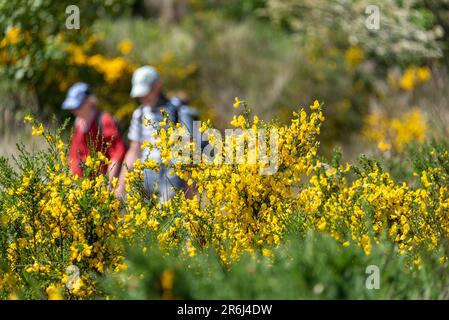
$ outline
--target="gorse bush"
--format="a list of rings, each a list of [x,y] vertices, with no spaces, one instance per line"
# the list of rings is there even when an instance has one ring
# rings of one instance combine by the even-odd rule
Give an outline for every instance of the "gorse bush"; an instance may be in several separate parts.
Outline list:
[[[86,162],[85,169],[86,179],[71,175],[66,156],[66,146],[61,139],[61,130],[53,133],[34,121],[32,135],[43,136],[48,145],[48,149],[34,154],[19,146],[20,153],[15,162],[18,172],[13,169],[3,157],[0,164],[1,220],[0,231],[1,235],[2,265],[0,293],[3,298],[8,294],[18,294],[24,298],[36,298],[27,289],[36,285],[41,290],[40,294],[47,292],[64,297],[87,297],[98,294],[94,279],[107,268],[120,270],[122,261],[121,244],[117,241],[129,235],[129,230],[120,213],[121,206],[108,185],[108,178],[99,173],[99,167],[108,161],[101,153],[91,155]],[[71,273],[76,270],[82,276],[71,279]],[[67,268],[72,265],[77,267]]]
[[[130,214],[135,214],[142,218],[142,211],[159,233],[158,239],[163,245],[175,246],[179,245],[187,247],[190,253],[194,254],[195,248],[215,248],[225,264],[233,260],[237,260],[243,251],[252,251],[259,249],[269,255],[269,250],[263,249],[266,245],[279,245],[289,218],[293,213],[297,199],[294,192],[302,177],[311,171],[318,146],[316,137],[320,131],[320,126],[324,118],[320,109],[320,105],[317,100],[311,108],[313,112],[309,115],[303,110],[295,114],[290,124],[283,126],[261,121],[255,116],[250,122],[248,109],[232,121],[231,125],[241,130],[244,134],[233,134],[231,143],[226,144],[208,131],[206,122],[200,129],[207,137],[215,151],[214,157],[204,157],[198,165],[194,163],[194,152],[189,152],[181,160],[178,152],[195,150],[195,142],[186,143],[182,145],[183,150],[175,150],[177,145],[173,134],[176,127],[173,123],[159,131],[158,140],[153,144],[147,143],[143,146],[156,147],[161,150],[162,164],[173,168],[174,173],[186,181],[189,186],[194,186],[199,192],[191,199],[181,196],[161,205],[154,206],[152,202],[145,206],[142,202],[143,195],[132,191],[128,196]],[[150,159],[139,167],[158,171],[158,164]],[[247,143],[242,159],[237,158],[236,145],[243,145]],[[265,151],[262,155],[261,139],[268,140]],[[270,158],[276,158],[276,163],[272,165],[270,174],[264,173],[270,169]],[[260,140],[248,140],[249,136],[257,137],[258,133]],[[139,171],[135,171],[135,177],[140,177]],[[236,106],[242,103],[237,99]],[[250,158],[258,161],[251,163]],[[272,147],[276,141],[276,150]],[[260,130],[264,130],[263,137]]]
[[[245,103],[236,98],[235,107],[243,111],[230,122],[240,133],[234,132],[230,144],[224,144],[206,121],[198,130],[208,138],[209,144],[202,152],[208,156],[196,163],[194,150],[199,147],[195,139],[179,144],[179,134],[186,130],[165,119],[151,141],[144,142],[143,147],[160,148],[163,165],[185,180],[192,190],[193,197],[179,192],[171,200],[161,203],[158,196],[143,191],[143,169],[159,170],[159,165],[151,160],[137,163],[127,176],[126,201],[114,198],[113,190],[117,181],[99,173],[108,161],[101,152],[91,154],[85,161],[83,178],[70,175],[66,157],[67,151],[59,130],[53,132],[29,117],[25,119],[32,124],[32,134],[46,140],[49,149],[33,154],[21,147],[14,169],[4,158],[0,163],[0,250],[6,253],[0,257],[0,297],[49,298],[134,297],[139,298],[206,297],[214,285],[210,281],[224,282],[235,297],[310,297],[312,292],[326,292],[322,297],[388,297],[390,293],[400,297],[438,297],[447,280],[439,270],[447,265],[449,227],[448,152],[447,144],[426,144],[407,149],[414,161],[414,180],[397,181],[375,160],[362,156],[359,164],[344,164],[338,151],[329,163],[317,154],[319,133],[324,119],[321,105],[317,100],[306,110],[295,112],[289,125],[260,120],[250,112]],[[395,272],[416,275],[417,286],[430,269],[436,272],[431,276],[442,280],[435,291],[408,290],[412,285],[408,280],[395,284],[390,273],[385,274],[393,289],[378,296],[356,290],[352,293],[341,281],[359,287],[364,264],[381,257],[377,248],[387,248],[388,256],[394,259]],[[292,273],[291,292],[285,293],[273,289],[274,283],[268,276],[276,271],[286,276],[297,265],[304,273]],[[311,233],[333,238],[319,242],[326,254],[313,253]],[[239,283],[245,269],[257,283],[246,289]],[[243,161],[226,161],[239,159],[233,148],[243,144]],[[275,169],[264,175],[271,157],[275,157]],[[255,146],[247,138],[265,132]],[[327,280],[320,280],[315,268],[322,268]],[[358,261],[353,270],[347,271],[352,259]],[[289,235],[298,243],[290,247]],[[204,281],[193,285],[199,275]],[[334,272],[349,273],[339,278]],[[265,143],[266,149],[255,148]],[[277,137],[277,145],[270,143]],[[379,267],[388,263],[383,259]],[[129,274],[124,271],[131,265]]]

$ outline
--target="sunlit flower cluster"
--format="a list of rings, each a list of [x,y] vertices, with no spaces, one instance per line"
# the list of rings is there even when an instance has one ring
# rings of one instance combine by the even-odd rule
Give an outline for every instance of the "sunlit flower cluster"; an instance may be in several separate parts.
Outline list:
[[[85,65],[91,67],[103,75],[107,83],[113,83],[115,82],[126,74],[131,74],[135,67],[127,60],[123,57],[116,57],[110,58],[100,54],[89,56],[86,52],[90,47],[96,41],[96,37],[91,37],[92,41],[89,41],[82,45],[70,44],[67,49],[71,56],[71,62],[76,66]],[[129,53],[132,49],[132,43],[128,42],[123,42],[119,44],[119,50],[125,55]]]
[[[411,91],[421,84],[425,83],[429,81],[431,77],[431,70],[425,66],[419,67],[412,65],[405,70],[398,81],[399,87],[403,90],[407,91]]]
[[[351,68],[353,68],[357,66],[361,63],[362,63],[365,57],[364,51],[359,47],[349,47],[345,52],[344,56],[346,65]]]
[[[367,117],[365,127],[363,131],[364,137],[369,141],[375,142],[379,150],[383,152],[392,151],[398,153],[402,152],[407,144],[414,142],[422,143],[425,141],[426,127],[427,127],[425,119],[418,109],[414,109],[398,117],[389,117],[385,114],[381,112],[377,112],[372,114]]]
[[[10,26],[5,32],[0,43],[0,63],[5,64],[14,64],[20,59],[26,55],[26,50],[24,45],[29,45],[32,40],[31,33],[28,31],[23,31],[20,27],[14,26]]]

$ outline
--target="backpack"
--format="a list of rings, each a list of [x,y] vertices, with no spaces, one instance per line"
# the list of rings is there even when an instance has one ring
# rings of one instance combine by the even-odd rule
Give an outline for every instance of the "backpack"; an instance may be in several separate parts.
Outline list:
[[[105,113],[104,111],[98,111],[95,118],[95,122],[97,126],[99,135],[100,135],[101,138],[103,135],[103,121],[101,121],[102,118]],[[112,117],[112,120],[115,126],[116,127],[121,139],[125,145],[126,149],[128,149],[128,147],[127,142],[123,139],[125,131],[123,128],[123,126]]]
[[[169,99],[167,105],[169,108],[167,108],[171,119],[175,124],[179,122],[179,112],[181,109],[183,106],[185,111],[186,109],[187,115],[191,117],[192,121],[199,121],[199,113],[197,109],[189,106],[186,104],[180,99],[176,97],[174,97]],[[170,115],[170,107],[173,109],[172,113],[174,114]]]
[[[176,97],[171,97],[173,98],[168,99],[164,108],[168,113],[170,119],[174,124],[179,123],[179,117],[180,119],[179,113],[182,107],[185,113],[191,118],[192,122],[200,120],[199,113],[197,109],[189,106],[180,99]],[[208,145],[208,141],[201,141],[201,151]],[[143,114],[142,112],[139,119],[139,123],[142,124],[143,122]]]
[[[186,104],[180,99],[176,97],[175,97],[168,99],[168,100],[164,108],[168,113],[169,119],[175,124],[179,122],[179,113],[182,107],[185,109],[183,109],[187,114],[187,115],[191,117],[192,121],[199,121],[199,113],[197,109],[189,106]],[[139,123],[142,124],[143,122],[143,113],[140,114]]]

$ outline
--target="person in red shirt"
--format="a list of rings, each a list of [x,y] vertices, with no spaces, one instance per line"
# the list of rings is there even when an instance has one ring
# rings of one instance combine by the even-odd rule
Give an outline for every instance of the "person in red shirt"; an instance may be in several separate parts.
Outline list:
[[[62,108],[70,111],[76,116],[69,157],[70,164],[72,172],[80,177],[83,175],[82,165],[91,151],[101,151],[111,162],[108,166],[104,166],[100,169],[102,174],[108,173],[109,181],[114,177],[118,177],[121,165],[126,152],[126,147],[121,137],[115,121],[109,113],[99,111],[97,108],[97,99],[91,92],[89,85],[85,83],[79,82],[70,87],[68,91],[67,96],[63,103]]]

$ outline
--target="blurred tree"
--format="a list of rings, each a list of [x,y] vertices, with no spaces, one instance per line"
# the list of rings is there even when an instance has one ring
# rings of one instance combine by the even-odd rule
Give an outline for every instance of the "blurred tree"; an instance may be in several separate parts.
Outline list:
[[[48,76],[57,70],[64,70],[67,56],[66,47],[67,43],[82,43],[86,41],[91,31],[91,24],[101,16],[112,16],[121,14],[129,8],[131,0],[112,0],[107,2],[99,0],[82,0],[77,2],[80,12],[80,29],[67,29],[66,24],[66,7],[74,3],[72,1],[44,0],[20,0],[14,1],[0,0],[0,31],[3,39],[0,44],[0,77],[7,79],[12,91],[18,85],[22,85],[34,93],[37,103],[37,110],[41,115],[51,99],[53,87],[47,85]]]
[[[372,5],[372,1],[366,0],[356,0],[352,1],[340,0],[331,1],[321,0],[268,0],[263,14],[268,16],[275,22],[300,35],[304,42],[311,38],[320,39],[324,43],[332,43],[342,46],[360,46],[372,57],[376,58],[379,62],[389,65],[396,63],[404,64],[427,58],[442,58],[442,45],[443,28],[438,22],[434,11],[429,10],[425,3],[429,1],[417,0],[387,0],[377,1],[375,6],[380,10],[380,26],[376,31],[367,27],[366,22],[368,15],[366,11],[368,6]],[[433,5],[435,11],[439,11],[439,5]]]

